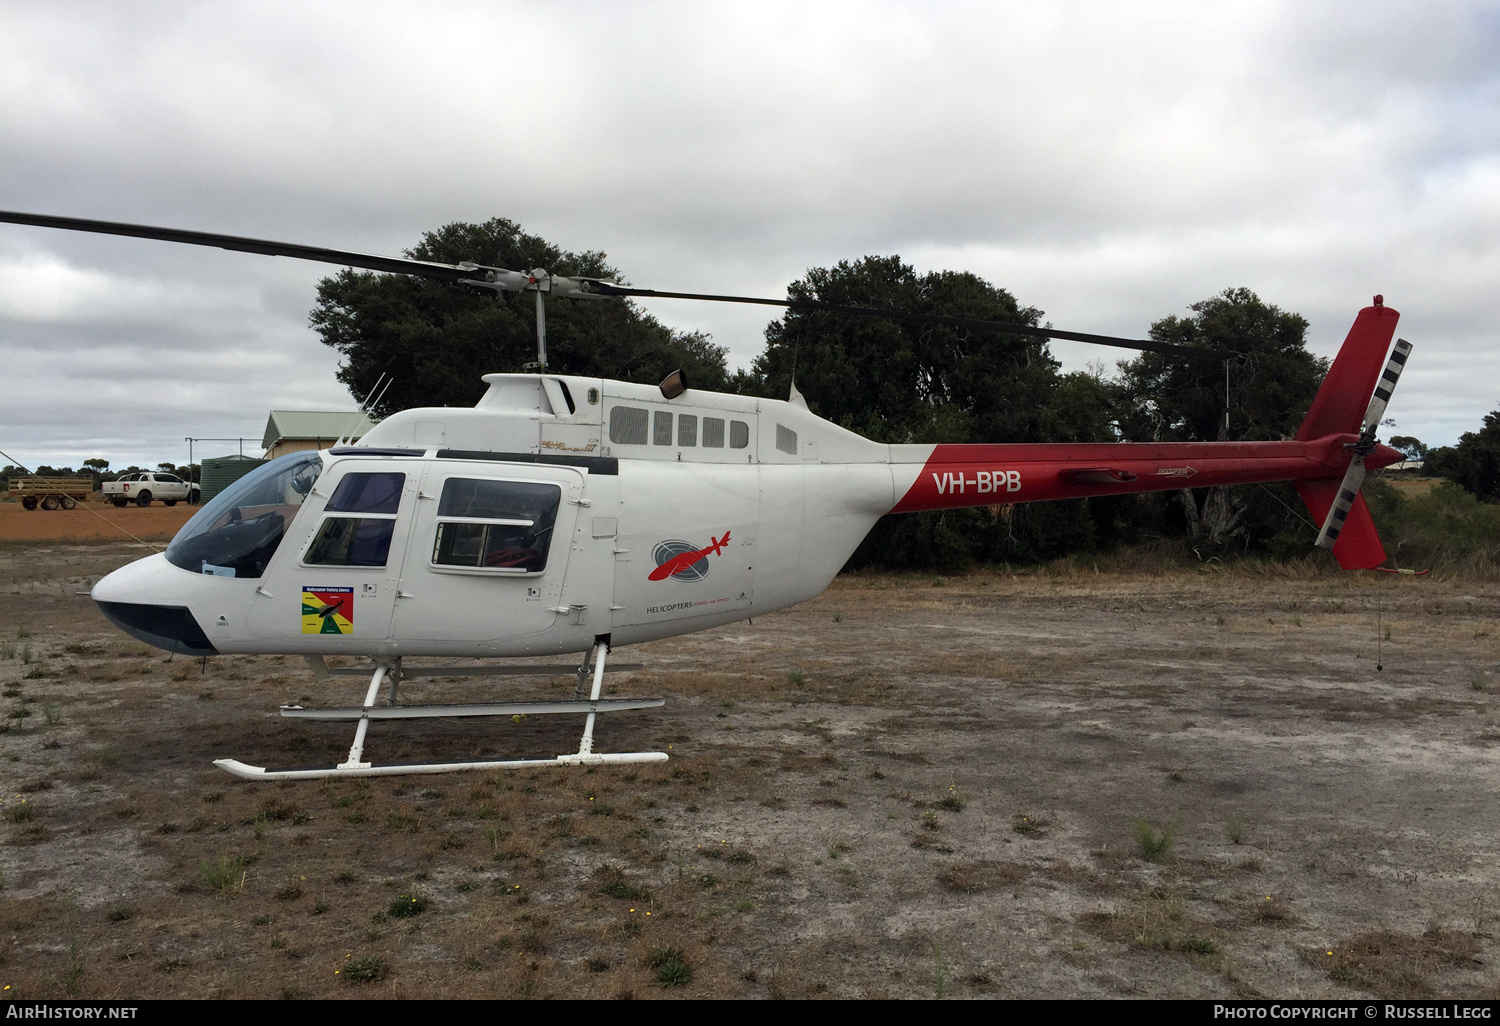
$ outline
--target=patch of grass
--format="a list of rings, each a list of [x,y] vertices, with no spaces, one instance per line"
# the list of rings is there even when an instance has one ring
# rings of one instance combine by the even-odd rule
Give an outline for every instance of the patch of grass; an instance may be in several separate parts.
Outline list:
[[[1429,976],[1445,969],[1471,969],[1480,963],[1482,952],[1479,943],[1472,936],[1433,925],[1419,936],[1386,930],[1361,933],[1329,947],[1304,952],[1305,960],[1325,972],[1332,980],[1365,990],[1387,999],[1413,999],[1433,996],[1437,992]]]
[[[31,822],[35,817],[35,806],[24,799],[14,800],[4,805],[4,815],[7,820],[16,824]]]
[[[242,888],[245,874],[249,861],[245,855],[219,855],[217,860],[205,859],[200,862],[200,877],[204,885],[224,896]]]
[[[386,914],[392,918],[412,918],[424,912],[430,905],[430,900],[424,895],[406,895],[402,894],[392,901],[386,910]]]
[[[956,785],[950,785],[948,793],[941,799],[937,802],[937,806],[947,811],[956,812],[962,811],[966,803],[956,791]]]
[[[792,670],[787,673],[786,678],[788,682],[794,686],[799,687],[805,686],[807,682],[807,675],[803,672],[799,670]]]
[[[304,883],[304,878],[292,875],[283,886],[275,892],[275,897],[280,900],[287,901],[297,900],[302,897],[305,892]]]
[[[43,703],[42,708],[45,720],[50,725],[55,725],[61,721],[61,706],[57,703]]]
[[[1243,842],[1245,822],[1242,816],[1235,814],[1226,819],[1224,825],[1224,836],[1232,843],[1238,845]]]
[[[1029,873],[1027,867],[1011,862],[985,860],[977,862],[961,862],[948,867],[938,874],[938,881],[947,890],[962,893],[980,893],[994,888],[1012,886],[1025,879]]]
[[[1151,863],[1164,858],[1173,845],[1181,822],[1176,816],[1159,831],[1145,818],[1136,821],[1135,828],[1137,845],[1143,858]]]
[[[132,920],[136,914],[136,908],[126,905],[116,905],[109,910],[108,915],[108,921],[116,923],[120,923]]]
[[[1048,818],[1018,813],[1012,817],[1012,827],[1013,831],[1024,836],[1038,837],[1045,836],[1046,830],[1051,824]]]
[[[404,810],[390,812],[387,817],[387,825],[389,829],[396,831],[404,831],[410,833],[416,833],[420,828],[420,816]]]
[[[339,972],[346,983],[355,984],[364,984],[377,982],[385,978],[389,973],[389,967],[383,958],[376,956],[367,956],[350,960]]]
[[[654,949],[648,956],[648,965],[656,970],[656,980],[659,985],[665,988],[684,986],[691,982],[693,975],[693,969],[687,959],[684,951],[680,948],[667,947]]]
[[[644,902],[650,901],[652,897],[651,893],[648,889],[637,886],[628,881],[624,876],[617,871],[608,875],[607,882],[600,888],[598,894],[620,900]]]

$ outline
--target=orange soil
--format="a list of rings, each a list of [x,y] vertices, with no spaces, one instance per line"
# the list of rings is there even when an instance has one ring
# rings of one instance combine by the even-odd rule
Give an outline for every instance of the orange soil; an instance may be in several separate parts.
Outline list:
[[[169,540],[200,507],[182,504],[169,508],[157,503],[145,508],[130,506],[119,508],[107,503],[92,502],[80,503],[74,510],[26,511],[19,502],[0,502],[0,541],[65,541],[128,540],[131,534],[144,540]]]

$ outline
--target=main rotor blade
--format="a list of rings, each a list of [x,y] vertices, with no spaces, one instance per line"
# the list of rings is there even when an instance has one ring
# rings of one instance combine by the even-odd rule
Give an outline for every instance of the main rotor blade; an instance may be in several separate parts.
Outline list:
[[[775,306],[798,310],[814,310],[897,320],[913,323],[932,323],[1022,334],[1043,338],[1055,338],[1121,348],[1154,352],[1193,359],[1224,362],[1238,355],[1232,352],[1199,349],[1151,340],[1136,340],[981,319],[840,305],[811,300],[781,300],[751,297],[670,292],[616,286],[607,282],[590,280],[590,288],[602,295],[693,300]]]
[[[521,287],[526,275],[502,270],[389,257],[236,236],[116,222],[0,210],[0,222],[174,242],[265,255],[282,256],[480,286],[487,270],[504,281],[500,288],[510,292]],[[681,299],[772,306],[803,310],[814,310],[919,323],[930,323],[1061,339],[1224,363],[1235,353],[1198,349],[1150,340],[1136,340],[980,319],[849,306],[809,300],[781,300],[752,297],[671,292],[626,287],[597,279],[578,279],[587,286],[579,292],[600,296]],[[488,288],[498,285],[493,276]]]
[[[158,240],[266,255],[283,256],[394,273],[411,274],[455,283],[475,278],[477,269],[404,258],[395,258],[235,236],[124,223],[6,211],[0,211],[0,221],[27,225]]]

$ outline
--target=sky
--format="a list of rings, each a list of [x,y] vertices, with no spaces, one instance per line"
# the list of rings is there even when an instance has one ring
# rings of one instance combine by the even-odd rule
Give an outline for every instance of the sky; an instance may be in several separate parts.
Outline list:
[[[1309,348],[1332,356],[1360,308],[1381,292],[1416,350],[1389,409],[1397,433],[1449,445],[1500,402],[1500,3],[771,3],[138,3],[0,2],[0,209],[138,222],[397,256],[443,223],[504,217],[568,250],[603,250],[631,284],[652,289],[779,296],[811,267],[895,253],[919,270],[969,270],[1010,291],[1058,328],[1142,338],[1154,321],[1234,286],[1309,319]],[[0,224],[0,449],[24,464],[187,462],[189,438],[260,438],[270,409],[352,409],[336,359],[307,323],[326,264]],[[672,328],[707,331],[743,367],[763,349],[766,309],[656,300],[646,308]],[[1069,370],[1120,359],[1120,352],[1058,341],[1052,349]],[[202,441],[193,458],[236,450],[238,443]]]

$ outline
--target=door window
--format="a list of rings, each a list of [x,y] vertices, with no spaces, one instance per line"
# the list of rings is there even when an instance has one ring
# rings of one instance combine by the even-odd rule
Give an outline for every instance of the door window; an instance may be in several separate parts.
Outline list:
[[[542,573],[545,569],[561,495],[561,487],[550,483],[451,478],[445,482],[440,500],[432,560],[435,566],[489,570],[513,573]]]
[[[387,562],[405,477],[404,473],[348,473],[339,483],[325,509],[327,514],[359,514],[359,516],[327,515],[304,559],[307,565],[383,567]]]

